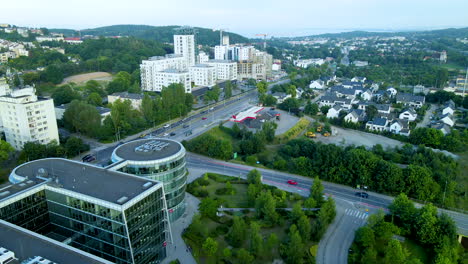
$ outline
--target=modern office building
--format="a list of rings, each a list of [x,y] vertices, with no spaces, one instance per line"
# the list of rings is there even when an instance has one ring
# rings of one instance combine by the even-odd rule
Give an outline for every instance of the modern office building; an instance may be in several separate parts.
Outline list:
[[[104,168],[60,158],[49,158],[26,163],[15,168],[10,175],[10,185],[3,188],[0,193],[0,245],[14,252],[18,258],[27,259],[40,256],[57,263],[159,263],[166,257],[166,242],[171,238],[163,184],[157,181],[141,178],[114,170],[111,166]]]
[[[171,222],[176,220],[185,212],[185,194],[187,174],[185,158],[186,152],[184,147],[179,142],[167,139],[144,139],[126,143],[116,148],[112,154],[111,160],[115,163],[111,169],[141,177],[143,179],[149,179],[163,182],[169,216]]]
[[[0,128],[5,134],[6,141],[10,143],[16,150],[21,150],[26,142],[37,142],[42,144],[46,144],[55,140],[58,145],[59,141],[58,131],[55,114],[53,100],[43,98],[36,96],[34,87],[25,87],[27,88],[13,90],[0,97]]]
[[[206,64],[214,67],[216,72],[216,79],[219,80],[236,80],[238,76],[238,70],[237,68],[238,66],[236,62],[227,60],[209,60]]]
[[[200,86],[211,87],[215,85],[217,79],[216,68],[207,64],[197,64],[189,68],[190,78],[193,83],[197,86]]]

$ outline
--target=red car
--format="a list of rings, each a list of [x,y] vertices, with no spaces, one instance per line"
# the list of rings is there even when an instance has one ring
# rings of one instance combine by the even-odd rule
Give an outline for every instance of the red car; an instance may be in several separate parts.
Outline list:
[[[202,120],[206,120],[208,118],[206,117],[202,117]]]
[[[298,184],[297,181],[292,180],[288,180],[287,183],[291,185],[297,185]]]

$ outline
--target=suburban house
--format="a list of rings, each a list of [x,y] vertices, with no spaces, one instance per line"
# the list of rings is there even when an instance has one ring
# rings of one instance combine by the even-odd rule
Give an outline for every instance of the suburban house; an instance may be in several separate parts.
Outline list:
[[[277,99],[277,103],[281,103],[285,100],[292,97],[290,96],[292,95],[281,92],[276,92],[271,95]]]
[[[343,87],[348,88],[352,88],[358,86],[356,87],[361,87],[362,89],[362,83],[360,82],[347,81],[343,81],[342,84]]]
[[[406,108],[399,114],[399,118],[401,119],[405,119],[409,121],[413,121],[416,120],[417,116],[417,115],[416,111],[412,108]]]
[[[360,77],[356,76],[357,77],[353,77],[351,80],[351,82],[359,82],[363,83],[365,82],[367,78],[365,77]]]
[[[451,127],[448,125],[442,122],[438,122],[436,123],[432,125],[431,124],[431,129],[432,128],[442,131],[443,134],[446,135],[450,133],[451,131]]]
[[[339,117],[339,113],[344,110],[342,106],[338,104],[335,105],[331,108],[328,110],[327,114],[327,118],[337,118]]]
[[[301,88],[297,88],[296,91],[296,98],[298,99],[302,97],[302,95],[305,91]]]
[[[360,89],[359,87],[346,88],[343,86],[333,86],[330,90],[331,92],[336,94],[339,97],[345,97],[348,99],[354,99],[360,94],[364,91],[361,85]]]
[[[446,124],[451,127],[453,127],[455,123],[453,116],[449,114],[444,114],[446,115],[442,115],[439,120],[440,121]]]
[[[409,127],[409,120],[395,119],[390,123],[389,130],[390,132],[395,134],[399,134],[407,136],[409,136],[410,132]]]
[[[384,114],[390,114],[391,110],[392,109],[390,104],[379,104],[372,102],[359,102],[358,105],[358,109],[365,110],[366,110],[368,106],[372,105],[375,106],[379,113]]]
[[[323,81],[319,79],[320,80],[315,80],[310,82],[309,87],[309,88],[314,89],[322,90],[323,89],[326,87],[324,81]]]
[[[320,77],[320,80],[323,81],[326,86],[329,86],[331,82],[335,82],[336,81],[336,77],[335,75],[333,76],[324,76]]]
[[[362,93],[361,94],[360,96],[362,100],[370,101],[372,99],[373,95],[372,91],[369,89],[364,92]]]
[[[119,99],[123,101],[125,100],[129,100],[131,102],[131,106],[135,109],[140,109],[143,96],[142,94],[138,94],[125,92],[122,92],[118,93],[114,93],[110,95],[108,95],[108,103],[113,103]]]
[[[386,88],[388,89],[386,90],[391,97],[395,97],[397,95],[398,91],[393,87],[388,87],[390,88]]]
[[[405,105],[410,106],[417,108],[419,108],[423,106],[425,102],[425,97],[423,96],[414,95],[406,93],[398,93],[396,97],[396,103],[400,103]]]
[[[452,100],[448,100],[450,101],[447,101],[444,105],[441,110],[443,115],[448,114],[453,115],[456,108],[455,109],[455,104]]]
[[[385,131],[387,130],[388,120],[385,118],[376,117],[366,123],[366,129],[373,131],[378,131],[380,132]]]
[[[355,123],[364,121],[366,117],[366,113],[364,110],[356,109],[352,109],[344,118],[345,121]]]

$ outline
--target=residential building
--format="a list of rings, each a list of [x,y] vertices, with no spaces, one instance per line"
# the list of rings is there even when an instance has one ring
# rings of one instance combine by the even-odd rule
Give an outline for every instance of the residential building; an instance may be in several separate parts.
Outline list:
[[[345,121],[355,123],[364,121],[366,117],[366,113],[364,110],[356,109],[352,109],[344,118]]]
[[[11,93],[11,91],[10,86],[9,86],[5,77],[0,77],[0,96],[4,96]],[[1,123],[1,119],[0,117],[0,121]]]
[[[337,118],[339,117],[339,113],[344,110],[342,106],[337,104],[338,105],[335,105],[329,109],[326,116],[328,117],[326,118]]]
[[[325,60],[324,60],[320,58],[314,58],[312,59],[305,59],[295,60],[293,63],[295,66],[303,68],[307,68],[312,65],[321,65],[325,63]]]
[[[411,106],[417,108],[419,108],[423,106],[425,102],[425,96],[411,95],[413,94],[404,93],[400,93],[396,95],[396,103],[400,103],[403,104],[407,106]]]
[[[201,51],[198,55],[198,63],[200,64],[204,64],[209,61],[209,55],[202,51],[202,53]]]
[[[356,76],[352,78],[351,81],[352,82],[359,82],[363,83],[365,82],[367,78],[366,77],[362,77]]]
[[[5,51],[7,52],[0,53],[0,63],[7,63],[9,59],[13,59],[17,57],[16,53],[12,51]]]
[[[455,123],[453,116],[450,114],[445,114],[440,117],[439,121],[442,122],[451,127],[453,127]]]
[[[187,176],[186,162],[185,159],[186,151],[182,144],[176,141],[167,139],[144,139],[128,142],[118,147],[113,151],[111,159],[116,164],[112,169],[146,179],[163,182],[164,186],[165,200],[169,214],[169,219],[172,222],[180,218],[185,213],[185,195]]]
[[[412,108],[406,108],[399,114],[399,118],[403,120],[413,121],[416,120],[417,116],[417,115],[416,111]]]
[[[25,87],[27,88],[13,90],[5,95],[0,97],[0,113],[1,125],[7,141],[17,150],[21,150],[26,142],[37,142],[42,144],[46,144],[54,141],[59,144],[58,130],[55,116],[53,100],[36,96],[34,87]]]
[[[372,91],[369,89],[364,92],[360,94],[361,99],[363,100],[370,101],[372,99],[373,95]]]
[[[36,39],[36,41],[40,43],[46,41],[63,41],[64,39],[64,37],[62,36],[37,36]]]
[[[192,30],[192,32],[188,32],[187,34],[174,35],[174,54],[183,56],[185,58],[187,66],[191,66],[195,65],[195,37]]]
[[[409,120],[395,119],[390,123],[389,127],[389,131],[394,134],[398,134],[402,135],[409,136],[410,133],[408,121]]]
[[[325,82],[319,79],[317,80],[311,81],[309,85],[309,88],[314,89],[316,89],[321,90],[325,88]]]
[[[162,89],[161,83],[168,83],[164,81],[162,82],[160,81],[161,75],[157,75],[165,70],[170,69],[181,71],[188,71],[188,66],[186,58],[181,55],[169,54],[165,56],[157,56],[151,57],[147,60],[143,60],[140,65],[142,90],[147,91],[153,91],[160,92]]]
[[[281,69],[281,60],[276,60],[278,59],[274,60],[273,59],[272,70],[273,71],[280,71]]]
[[[431,125],[431,129],[432,128],[439,130],[445,135],[450,134],[451,130],[451,127],[443,122],[438,122],[436,123]]]
[[[388,87],[386,91],[388,92],[391,97],[395,97],[397,95],[398,91],[393,87]]]
[[[167,69],[156,73],[155,76],[154,91],[161,92],[164,87],[168,87],[170,84],[179,83],[183,85],[186,93],[191,93],[191,84],[190,73],[187,71],[183,71],[175,69]]]
[[[283,102],[287,99],[293,97],[289,94],[288,94],[281,92],[276,92],[272,94],[273,97],[277,99],[277,103],[279,104]]]
[[[216,75],[216,79],[219,80],[236,80],[238,77],[238,66],[236,62],[228,60],[210,60],[205,63],[215,68]]]
[[[64,40],[66,43],[73,44],[80,44],[84,41],[80,38],[78,37],[66,37],[68,38],[64,38]]]
[[[368,62],[366,61],[354,61],[351,63],[357,67],[363,67],[368,66]]]
[[[49,158],[24,163],[13,170],[9,176],[10,184],[3,188],[0,197],[0,243],[14,252],[22,259],[28,259],[39,255],[57,263],[123,263],[127,264],[160,263],[166,256],[166,243],[172,238],[163,181],[134,176],[118,170],[129,161],[122,160],[105,168],[62,158]]]
[[[448,62],[447,61],[447,53],[444,49],[440,54],[439,60],[444,63]]]
[[[374,117],[370,122],[369,120],[366,124],[366,129],[373,131],[383,132],[388,130],[388,128],[387,126],[389,122],[386,118]]]
[[[456,109],[455,104],[452,100],[450,100],[446,102],[442,108],[441,111],[443,115],[448,114],[453,115],[455,110]]]
[[[237,63],[237,75],[238,79],[251,79],[262,80],[266,80],[267,76],[265,65],[261,63],[255,63],[247,61],[244,61]]]
[[[217,60],[227,60],[228,58],[228,56],[229,46],[225,45],[216,45],[214,51],[214,58]]]
[[[197,64],[189,68],[190,78],[193,83],[197,86],[202,86],[211,87],[215,85],[216,84],[217,76],[216,68],[207,64]]]
[[[57,120],[62,120],[65,112],[69,105],[70,104],[63,104],[59,106],[55,106],[55,115]],[[96,110],[97,110],[101,117],[101,123],[103,123],[106,117],[111,115],[111,109],[103,107],[97,106],[96,105]]]
[[[142,94],[138,94],[125,92],[120,92],[122,93],[114,93],[110,95],[108,95],[108,103],[112,103],[111,104],[118,100],[125,101],[123,100],[128,100],[131,102],[131,106],[135,109],[140,109],[143,96]]]

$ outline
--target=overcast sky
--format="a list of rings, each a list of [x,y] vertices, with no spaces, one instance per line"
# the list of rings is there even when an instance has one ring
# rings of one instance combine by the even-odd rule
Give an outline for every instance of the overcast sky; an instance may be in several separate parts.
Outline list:
[[[370,30],[436,29],[450,27],[468,27],[468,0],[289,0],[237,0],[231,1],[217,0],[96,0],[6,0],[1,2],[0,23],[8,23],[22,26],[83,29],[117,24],[186,25],[213,28],[225,28],[231,31],[249,36],[258,33],[267,33],[275,35],[294,35],[355,30],[357,29]]]

